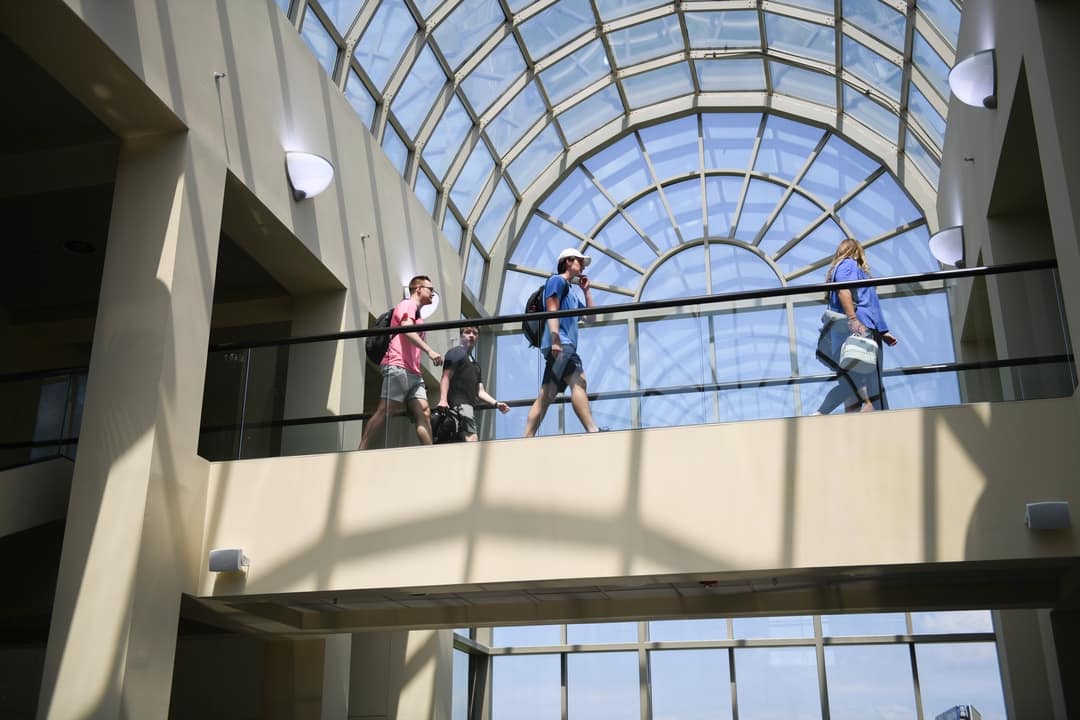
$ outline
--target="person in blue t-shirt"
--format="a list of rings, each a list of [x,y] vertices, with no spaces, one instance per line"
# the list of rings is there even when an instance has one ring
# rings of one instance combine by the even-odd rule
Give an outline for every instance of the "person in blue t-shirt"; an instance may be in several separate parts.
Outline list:
[[[540,347],[545,363],[542,383],[537,397],[529,411],[524,432],[525,438],[534,436],[551,402],[569,386],[571,390],[571,405],[587,432],[600,431],[593,419],[586,389],[586,379],[581,359],[577,353],[578,331],[578,316],[559,318],[549,318],[544,324]],[[550,311],[593,307],[589,279],[582,273],[592,260],[574,248],[566,248],[559,254],[557,262],[557,274],[549,278],[544,288],[545,310]],[[592,317],[586,317],[585,321],[590,322]]]
[[[843,322],[833,323],[832,331],[826,332],[822,339],[827,346],[827,355],[838,365],[841,346],[849,334],[870,335],[881,345],[895,346],[898,340],[890,331],[883,315],[875,286],[831,291],[827,293],[829,309],[847,316],[846,328]],[[879,351],[877,355],[878,370],[869,373],[841,372],[837,386],[828,392],[815,414],[828,414],[843,402],[846,412],[867,412],[875,409],[875,399],[880,404],[880,376],[883,353]],[[843,282],[870,278],[864,250],[858,241],[848,238],[840,242],[826,276],[826,282]]]

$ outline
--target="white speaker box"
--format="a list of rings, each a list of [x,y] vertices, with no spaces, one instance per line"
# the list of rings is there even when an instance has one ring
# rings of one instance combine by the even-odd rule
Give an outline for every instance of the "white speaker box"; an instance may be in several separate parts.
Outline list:
[[[242,549],[236,548],[229,548],[211,550],[209,554],[209,570],[212,572],[246,572],[249,566],[249,560],[243,553]]]
[[[1065,501],[1045,501],[1026,504],[1025,525],[1034,530],[1056,530],[1069,528],[1070,524],[1069,502]]]

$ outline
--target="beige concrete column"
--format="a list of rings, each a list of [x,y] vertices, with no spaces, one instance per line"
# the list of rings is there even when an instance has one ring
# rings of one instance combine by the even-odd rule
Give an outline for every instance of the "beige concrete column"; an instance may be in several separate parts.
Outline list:
[[[349,712],[348,708],[352,642],[352,634],[338,634],[325,639],[320,720],[348,720]]]
[[[321,639],[311,640],[295,640],[283,639],[269,642],[267,646],[265,679],[263,685],[263,717],[267,720],[321,720],[325,642]]]
[[[451,712],[453,638],[451,630],[427,630],[423,631],[388,631],[357,634],[353,635],[349,708],[349,720],[449,720]]]
[[[38,710],[39,718],[163,718],[167,716],[181,591],[195,591],[200,570],[208,465],[196,455],[225,171],[222,160],[187,133],[128,140],[120,154],[78,454],[75,467]]]
[[[1008,718],[1040,718],[1064,720],[1061,689],[1048,610],[1002,610],[993,612],[1000,671]]]

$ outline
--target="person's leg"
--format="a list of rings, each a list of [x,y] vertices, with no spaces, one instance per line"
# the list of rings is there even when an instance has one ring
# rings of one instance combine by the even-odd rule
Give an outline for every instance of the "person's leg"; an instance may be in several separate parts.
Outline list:
[[[537,397],[529,411],[523,437],[534,437],[538,429],[540,423],[544,417],[549,406],[554,399],[557,393],[557,385],[550,383],[544,383],[541,386]]]
[[[851,391],[847,381],[842,377],[835,386],[831,388],[813,414],[829,414],[838,407],[844,404],[845,399],[851,395]]]
[[[587,381],[583,371],[575,371],[571,376],[568,383],[571,388],[571,404],[578,418],[587,432],[598,432],[599,428],[593,420],[590,403],[587,394]]]
[[[478,441],[478,423],[475,417],[475,408],[467,404],[463,404],[457,407],[460,418],[460,438],[467,442],[474,442]]]
[[[403,405],[398,402],[381,399],[375,411],[371,417],[366,423],[358,449],[361,450],[367,450],[373,438],[377,437],[384,426],[387,416],[392,416],[401,412]]]
[[[409,400],[409,410],[412,414],[415,420],[415,429],[417,437],[421,444],[426,445],[432,445],[432,434],[430,418],[430,409],[426,399],[413,398]]]

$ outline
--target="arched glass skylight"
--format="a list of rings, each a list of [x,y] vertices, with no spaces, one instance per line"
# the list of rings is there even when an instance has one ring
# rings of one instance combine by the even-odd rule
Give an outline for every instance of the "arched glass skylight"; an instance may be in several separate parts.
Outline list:
[[[464,260],[476,249],[486,261],[504,256],[499,240],[521,230],[508,220],[522,204],[527,211],[559,175],[557,161],[569,165],[630,127],[696,108],[773,108],[839,130],[878,157],[894,173],[926,212],[932,212],[948,104],[947,74],[954,57],[962,0],[781,0],[754,4],[623,0],[277,0],[319,60],[432,213]]]
[[[928,251],[926,218],[885,166],[827,129],[776,115],[757,113],[703,113],[639,129],[582,161],[541,201],[509,253],[499,313],[516,313],[539,280],[553,273],[558,253],[565,247],[577,247],[594,258],[589,271],[598,305],[820,282],[839,241],[850,236],[864,242],[878,275],[932,270],[938,267]]]

